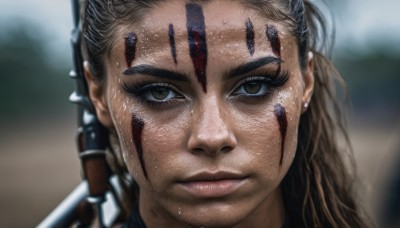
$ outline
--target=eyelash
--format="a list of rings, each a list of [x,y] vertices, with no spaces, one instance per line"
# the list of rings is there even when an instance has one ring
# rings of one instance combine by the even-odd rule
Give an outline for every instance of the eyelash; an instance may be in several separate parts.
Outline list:
[[[122,87],[124,90],[135,98],[142,103],[146,104],[150,106],[154,106],[172,103],[178,99],[180,99],[184,98],[184,96],[177,92],[174,86],[172,86],[168,83],[163,83],[145,82],[147,81],[136,84],[131,84],[123,83]],[[176,96],[175,97],[163,100],[157,101],[146,98],[146,93],[148,93],[157,88],[162,88],[167,89],[169,93],[173,92]]]
[[[157,83],[150,81],[145,81],[140,83],[134,84],[123,83],[122,88],[128,93],[142,103],[151,106],[159,106],[168,104],[176,102],[179,102],[179,99],[184,99],[185,97],[179,93],[175,87],[168,83]],[[288,72],[284,72],[277,75],[272,75],[269,73],[261,73],[255,76],[248,77],[240,81],[231,94],[235,97],[239,98],[258,99],[262,99],[270,93],[270,89],[277,88],[283,85],[288,79]],[[240,93],[237,91],[242,88],[246,83],[250,83],[258,82],[265,83],[266,89],[267,91],[260,95],[255,95]],[[154,92],[157,88],[167,89],[169,93],[174,93],[174,97],[158,101],[150,99],[146,97],[146,93],[150,93],[153,89]]]
[[[279,88],[285,84],[289,77],[289,73],[285,71],[286,72],[280,72],[279,74],[271,75],[271,73],[259,73],[258,76],[254,76],[248,77],[238,83],[239,85],[233,90],[232,94],[236,97],[243,98],[258,99],[262,99],[266,97],[270,92],[271,89]],[[260,95],[255,95],[240,93],[238,93],[239,90],[248,83],[253,83],[256,82],[265,83],[262,85],[266,86],[267,91]]]

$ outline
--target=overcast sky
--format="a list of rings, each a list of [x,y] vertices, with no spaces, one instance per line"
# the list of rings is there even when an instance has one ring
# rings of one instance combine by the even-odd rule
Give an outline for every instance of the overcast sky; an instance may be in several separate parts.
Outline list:
[[[380,43],[389,44],[400,51],[400,0],[341,0],[333,0],[330,2],[344,2],[346,7],[335,6],[333,14],[336,16],[337,39],[336,43],[340,46],[344,44],[350,44],[350,47],[367,49],[369,44],[374,44],[379,45]],[[50,47],[55,48],[60,46],[69,49],[69,36],[72,25],[70,0],[18,0],[14,1],[10,0],[0,0],[0,26],[8,25],[9,26],[14,23],[15,18],[24,18],[36,24],[43,26],[45,32],[53,37],[49,43]]]

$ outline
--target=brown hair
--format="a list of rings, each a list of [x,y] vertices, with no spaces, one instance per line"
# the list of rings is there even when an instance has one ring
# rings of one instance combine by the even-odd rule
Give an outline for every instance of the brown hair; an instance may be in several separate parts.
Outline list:
[[[335,81],[344,87],[344,82],[328,58],[323,53],[329,45],[325,19],[316,6],[307,0],[283,0],[278,2],[269,0],[241,0],[240,2],[247,6],[260,11],[272,19],[286,23],[291,29],[293,36],[297,38],[299,53],[300,65],[304,70],[308,59],[308,52],[314,52],[314,75],[315,79],[314,94],[310,102],[310,107],[300,118],[298,138],[298,145],[294,161],[283,181],[281,187],[288,220],[297,227],[366,227],[365,222],[354,200],[353,193],[354,173],[347,171],[354,166],[349,139],[345,127],[345,122],[335,94]],[[114,40],[113,31],[117,25],[140,20],[148,9],[162,1],[160,0],[87,0],[84,9],[83,35],[84,39],[83,48],[95,76],[102,80],[104,76],[104,63],[110,52]],[[130,203],[135,203],[137,199],[137,187],[133,180],[130,190],[126,189]],[[126,168],[121,159],[114,159],[115,163],[114,167],[121,176],[126,172]],[[342,137],[346,143],[346,149],[339,148],[337,136]],[[345,165],[345,156],[350,160],[350,168]],[[208,1],[194,1],[201,3]]]

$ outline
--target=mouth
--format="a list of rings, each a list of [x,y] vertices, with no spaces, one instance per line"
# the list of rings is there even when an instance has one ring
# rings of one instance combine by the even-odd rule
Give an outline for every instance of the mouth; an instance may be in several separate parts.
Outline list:
[[[223,172],[222,171],[213,173],[209,172],[204,172],[198,173],[182,180],[178,182],[181,187],[191,195],[201,198],[214,198],[226,196],[234,192],[244,184],[248,176],[243,175],[235,173],[227,172]]]

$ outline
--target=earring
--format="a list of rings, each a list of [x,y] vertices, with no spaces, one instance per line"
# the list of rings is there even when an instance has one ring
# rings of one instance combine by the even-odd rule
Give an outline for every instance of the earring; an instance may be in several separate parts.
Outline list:
[[[304,112],[308,109],[309,105],[309,102],[305,102],[303,105],[303,112]]]

